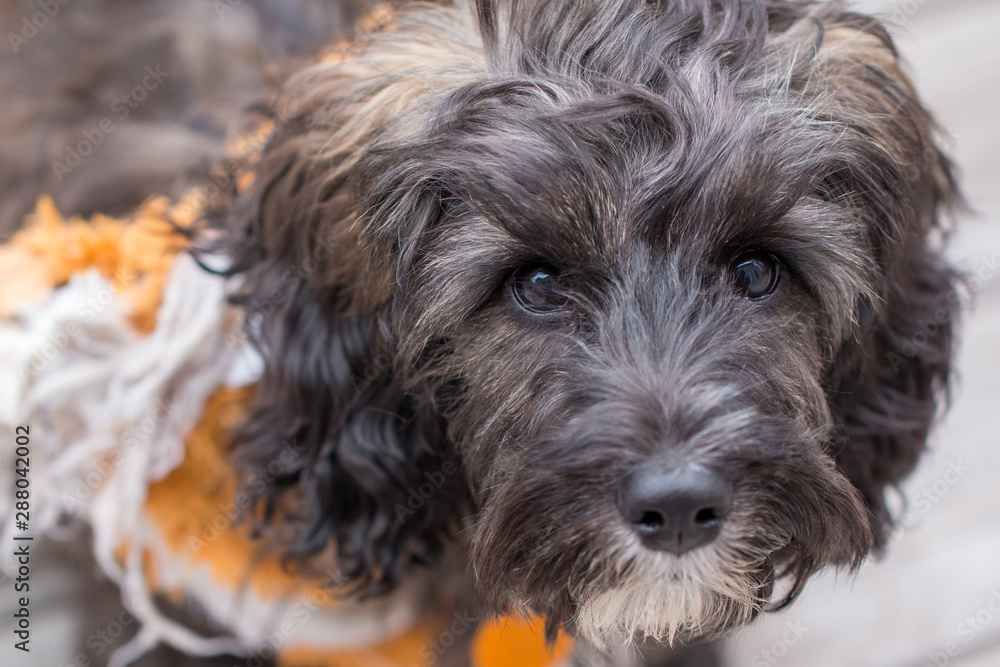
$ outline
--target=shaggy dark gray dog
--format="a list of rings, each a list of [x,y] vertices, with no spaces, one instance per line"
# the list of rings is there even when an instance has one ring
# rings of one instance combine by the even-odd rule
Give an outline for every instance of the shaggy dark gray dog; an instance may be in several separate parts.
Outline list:
[[[490,610],[529,609],[580,637],[595,655],[623,643],[652,644],[725,632],[798,595],[810,574],[829,565],[852,567],[884,544],[892,522],[882,493],[914,468],[948,379],[956,280],[934,244],[941,210],[957,199],[949,164],[934,145],[934,125],[900,68],[892,42],[879,22],[831,2],[676,0],[484,0],[400,8],[386,29],[297,77],[285,88],[276,129],[257,167],[254,186],[217,207],[213,226],[224,230],[250,332],[267,361],[256,406],[236,436],[235,449],[249,471],[264,466],[287,439],[305,445],[299,464],[258,494],[267,518],[294,526],[289,556],[305,560],[333,544],[346,575],[368,596],[388,592],[416,565],[434,565],[448,548],[466,549],[479,597]],[[435,487],[414,503],[413,489]]]

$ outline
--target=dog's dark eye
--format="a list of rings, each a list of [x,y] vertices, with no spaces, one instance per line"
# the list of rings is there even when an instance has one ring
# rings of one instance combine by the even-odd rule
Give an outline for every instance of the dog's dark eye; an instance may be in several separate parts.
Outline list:
[[[563,310],[568,304],[569,300],[560,290],[560,286],[557,270],[544,265],[536,265],[521,270],[515,274],[512,284],[512,292],[518,304],[528,311],[535,313],[549,313]]]
[[[762,253],[751,253],[742,256],[736,260],[733,270],[736,289],[738,294],[748,299],[760,299],[773,293],[777,286],[780,278],[780,265],[772,256]]]

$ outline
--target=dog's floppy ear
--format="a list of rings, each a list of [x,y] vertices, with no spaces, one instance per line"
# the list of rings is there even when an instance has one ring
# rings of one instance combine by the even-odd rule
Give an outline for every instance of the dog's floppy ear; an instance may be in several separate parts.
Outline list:
[[[873,536],[878,546],[885,537],[891,523],[883,494],[886,487],[896,484],[913,469],[923,450],[941,398],[947,393],[953,337],[952,328],[958,301],[954,285],[955,275],[937,253],[924,246],[910,252],[894,275],[887,276],[882,311],[867,317],[861,312],[861,332],[840,350],[830,377],[830,396],[836,427],[834,438],[838,463],[867,501],[871,514]],[[868,304],[859,304],[859,311],[869,310]]]
[[[939,252],[942,210],[961,204],[948,161],[934,143],[935,126],[902,72],[889,36],[873,19],[849,14],[841,25],[827,28],[824,46],[819,51],[814,75],[827,79],[816,88],[834,91],[834,101],[827,104],[835,119],[856,134],[850,162],[830,187],[841,196],[855,199],[868,228],[867,242],[878,270],[870,295],[858,299],[851,336],[839,347],[827,379],[828,395],[835,421],[832,448],[842,469],[863,494],[870,508],[874,543],[880,547],[892,522],[883,495],[886,487],[896,484],[913,469],[924,448],[940,400],[947,395],[953,341],[952,324],[958,310],[957,275],[946,263]]]
[[[245,308],[248,337],[264,358],[264,369],[251,410],[235,432],[234,448],[246,489],[257,499],[264,527],[287,545],[287,554],[299,561],[334,547],[342,576],[367,595],[390,591],[411,562],[435,562],[469,504],[461,463],[446,437],[442,420],[430,405],[407,394],[395,374],[401,362],[386,321],[392,309],[395,264],[374,259],[366,243],[358,208],[359,187],[356,177],[358,159],[384,134],[386,124],[413,125],[400,115],[407,109],[406,95],[415,93],[411,84],[387,71],[384,57],[367,73],[363,61],[321,66],[292,83],[288,115],[280,121],[253,171],[253,182],[212,213],[212,227],[224,231],[222,247],[232,263],[227,271],[244,281],[233,299]]]

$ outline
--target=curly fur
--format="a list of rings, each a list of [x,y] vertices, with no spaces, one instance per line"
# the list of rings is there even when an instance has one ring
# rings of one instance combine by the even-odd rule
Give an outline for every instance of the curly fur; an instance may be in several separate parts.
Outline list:
[[[914,468],[948,379],[956,285],[935,240],[942,213],[957,197],[949,163],[934,145],[935,127],[901,69],[890,38],[879,23],[833,2],[646,0],[459,0],[453,5],[409,4],[383,30],[363,37],[347,59],[330,59],[291,79],[281,96],[279,127],[261,157],[253,187],[217,207],[213,220],[244,284],[235,299],[246,307],[250,334],[267,362],[256,406],[235,437],[236,454],[248,471],[266,463],[288,438],[305,445],[297,466],[258,494],[268,525],[277,517],[292,528],[290,556],[305,560],[333,544],[346,574],[368,595],[390,591],[413,563],[432,563],[463,527],[479,591],[493,608],[529,608],[599,644],[645,637],[660,640],[727,631],[763,610],[777,582],[788,581],[776,606],[794,599],[810,574],[826,566],[853,566],[884,544],[891,520],[882,494]],[[682,557],[647,552],[621,522],[613,503],[617,479],[635,464],[651,460],[693,460],[734,480],[734,510],[714,544]],[[540,259],[557,267],[572,290],[572,309],[562,318],[540,322],[519,312],[508,295],[511,273]],[[788,269],[778,293],[760,305],[733,297],[727,266],[746,250],[767,250]],[[406,506],[413,490],[433,478],[436,491],[416,507]],[[928,321],[944,323],[916,349],[910,342]],[[440,474],[450,463],[464,473]]]

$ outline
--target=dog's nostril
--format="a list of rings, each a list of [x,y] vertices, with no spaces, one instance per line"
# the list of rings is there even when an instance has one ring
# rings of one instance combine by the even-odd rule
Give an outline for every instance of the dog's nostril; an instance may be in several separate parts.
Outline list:
[[[665,472],[658,468],[649,467],[637,470],[623,479],[619,491],[619,504],[623,515],[632,525],[646,547],[680,554],[711,542],[719,533],[732,504],[732,489],[728,480],[714,472],[690,468]]]
[[[718,514],[715,508],[706,508],[699,511],[695,516],[695,522],[702,525],[711,523],[717,521],[719,518]]]

